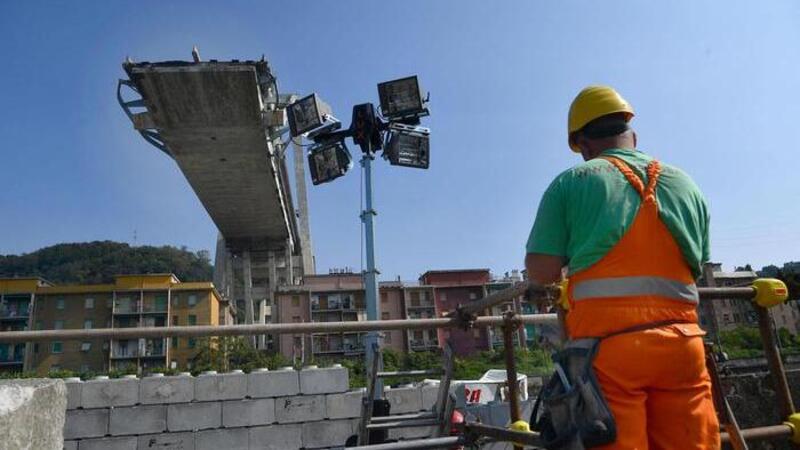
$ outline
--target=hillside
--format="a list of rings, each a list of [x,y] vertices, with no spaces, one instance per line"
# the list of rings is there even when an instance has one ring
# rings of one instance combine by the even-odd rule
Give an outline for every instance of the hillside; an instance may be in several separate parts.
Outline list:
[[[133,247],[128,244],[110,241],[96,241],[85,243],[71,243],[59,244],[43,248],[31,253],[19,255],[0,255],[0,277],[12,277],[39,276],[58,284],[75,283],[88,284],[113,282],[113,276],[119,274],[174,273],[181,281],[209,281],[213,276],[208,251],[190,252],[185,249],[168,246],[157,247],[149,246],[139,246]]]

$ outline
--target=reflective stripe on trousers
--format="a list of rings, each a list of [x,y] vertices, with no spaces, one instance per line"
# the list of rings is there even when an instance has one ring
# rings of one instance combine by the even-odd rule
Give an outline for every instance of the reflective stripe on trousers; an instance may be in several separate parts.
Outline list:
[[[699,300],[698,290],[694,283],[688,284],[662,277],[648,276],[632,276],[628,277],[601,278],[581,281],[574,285],[572,295],[573,302],[595,298],[647,296],[657,296],[690,303],[697,304]]]

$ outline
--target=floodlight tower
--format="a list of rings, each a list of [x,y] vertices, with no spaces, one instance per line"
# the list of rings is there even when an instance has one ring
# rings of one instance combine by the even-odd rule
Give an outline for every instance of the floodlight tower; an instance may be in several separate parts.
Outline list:
[[[352,166],[352,157],[344,143],[349,136],[362,152],[361,164],[364,171],[364,210],[359,214],[363,224],[367,266],[363,273],[367,311],[367,320],[378,320],[380,316],[378,297],[379,293],[374,245],[374,217],[377,213],[373,206],[372,173],[372,163],[378,150],[383,150],[383,157],[393,165],[425,169],[429,167],[429,129],[419,126],[421,118],[428,115],[427,102],[417,77],[413,76],[378,84],[380,103],[380,115],[371,102],[353,106],[351,126],[343,130],[339,121],[331,115],[331,109],[313,93],[287,106],[290,130],[293,137],[304,135],[314,142],[309,151],[308,157],[312,184],[317,185],[329,182],[344,175]],[[371,379],[374,359],[381,346],[378,332],[369,332],[365,341],[367,375]],[[383,392],[381,380],[375,377],[375,398],[380,398]]]

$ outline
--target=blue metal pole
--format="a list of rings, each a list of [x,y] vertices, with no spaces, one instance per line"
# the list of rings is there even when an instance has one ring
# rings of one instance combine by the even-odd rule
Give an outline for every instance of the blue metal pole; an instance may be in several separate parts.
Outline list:
[[[380,316],[378,297],[379,291],[377,277],[378,271],[375,265],[374,238],[374,217],[377,213],[373,208],[371,163],[374,158],[372,151],[364,153],[361,163],[364,169],[365,197],[365,209],[361,214],[362,222],[365,226],[365,239],[367,268],[363,275],[364,279],[367,314],[367,321],[379,320]],[[377,357],[375,350],[380,351],[380,343],[379,332],[372,331],[367,333],[365,342],[367,377],[373,377],[371,370],[374,358]],[[381,399],[383,390],[383,384],[381,379],[375,377],[375,399]],[[379,372],[383,367],[378,367]]]

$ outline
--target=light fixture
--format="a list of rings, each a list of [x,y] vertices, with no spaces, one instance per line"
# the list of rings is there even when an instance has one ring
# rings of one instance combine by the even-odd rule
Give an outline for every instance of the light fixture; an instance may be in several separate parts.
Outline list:
[[[313,93],[294,102],[287,106],[289,123],[292,137],[296,137],[320,127],[324,125],[331,112],[331,108]]]
[[[314,185],[326,183],[344,175],[353,165],[351,155],[344,144],[343,139],[316,144],[310,148],[308,159],[311,178]]]
[[[405,78],[379,83],[378,88],[382,115],[391,121],[406,118],[426,116],[428,112],[425,106],[426,99],[423,98],[422,89],[419,83],[417,76],[411,76]]]
[[[430,142],[430,130],[424,127],[412,126],[396,123],[389,125],[389,133],[388,143],[384,152],[384,157],[388,159],[392,165],[426,169],[429,167]]]

